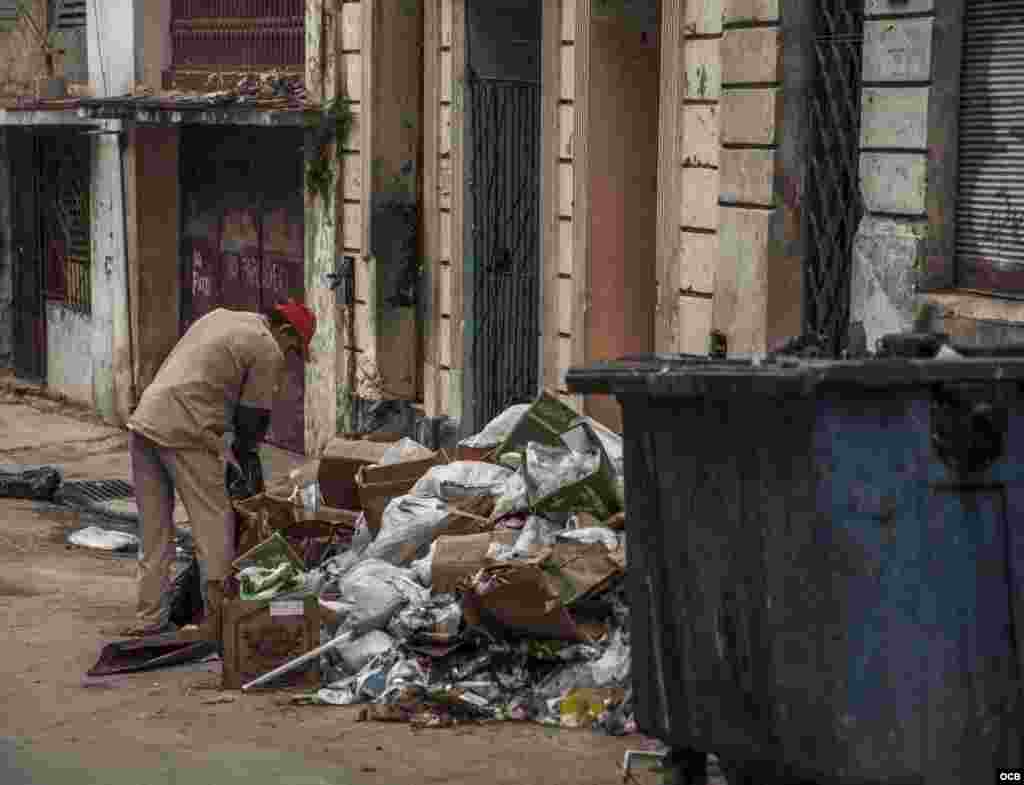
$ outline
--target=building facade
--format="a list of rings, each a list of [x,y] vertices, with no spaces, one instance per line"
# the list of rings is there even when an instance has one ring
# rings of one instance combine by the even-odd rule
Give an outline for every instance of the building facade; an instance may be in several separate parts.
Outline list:
[[[321,319],[311,366],[291,369],[272,438],[285,446],[315,454],[334,434],[358,426],[374,402],[387,401],[402,429],[431,444],[473,431],[506,406],[550,388],[576,409],[619,427],[615,401],[571,396],[563,383],[568,367],[634,353],[707,353],[713,340],[733,355],[755,355],[800,332],[818,332],[837,354],[861,328],[868,341],[923,321],[969,342],[1001,342],[1019,334],[1024,249],[1017,205],[1024,198],[1014,104],[1020,97],[1020,15],[1014,2],[947,0],[361,0],[353,2],[239,0],[218,17],[203,1],[115,2],[39,3],[36,8],[67,42],[52,65],[20,19],[6,34],[23,55],[7,62],[7,100],[0,118],[0,225],[0,353],[20,370],[123,421],[183,328],[212,307],[259,307],[286,295],[304,297]]]

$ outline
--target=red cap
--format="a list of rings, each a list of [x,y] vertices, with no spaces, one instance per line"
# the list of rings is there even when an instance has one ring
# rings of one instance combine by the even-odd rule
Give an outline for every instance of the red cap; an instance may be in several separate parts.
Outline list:
[[[287,302],[274,306],[276,310],[289,321],[303,339],[304,349],[307,356],[309,352],[311,342],[316,331],[317,320],[315,315],[307,306],[290,298]]]

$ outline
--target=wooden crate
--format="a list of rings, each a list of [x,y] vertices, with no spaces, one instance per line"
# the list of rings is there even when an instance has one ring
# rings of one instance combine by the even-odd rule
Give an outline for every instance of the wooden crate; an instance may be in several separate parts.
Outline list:
[[[318,603],[314,596],[303,600],[289,601],[254,601],[232,600],[225,603],[223,617],[224,658],[222,683],[223,689],[239,689],[246,683],[286,663],[318,646],[320,623]],[[274,688],[316,688],[320,686],[319,662],[315,660],[301,668],[283,676],[266,686]]]

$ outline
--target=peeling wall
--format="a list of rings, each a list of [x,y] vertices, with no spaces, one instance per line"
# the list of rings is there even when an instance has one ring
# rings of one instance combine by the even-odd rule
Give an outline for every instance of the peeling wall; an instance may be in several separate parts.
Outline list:
[[[0,96],[12,96],[20,94],[30,94],[35,92],[37,80],[46,74],[45,59],[39,45],[39,40],[28,21],[23,18],[5,28],[0,28]],[[34,19],[41,25],[47,25],[47,0],[31,0],[29,4]]]
[[[46,306],[47,324],[47,385],[50,390],[62,394],[75,401],[88,405],[93,402],[92,319],[69,309],[58,303],[48,302]]]
[[[128,354],[128,314],[126,298],[126,264],[119,140],[116,135],[93,136],[92,211],[92,334],[91,339],[93,403],[100,415],[109,422],[121,425],[130,414],[130,402],[124,394],[130,392],[130,366]]]

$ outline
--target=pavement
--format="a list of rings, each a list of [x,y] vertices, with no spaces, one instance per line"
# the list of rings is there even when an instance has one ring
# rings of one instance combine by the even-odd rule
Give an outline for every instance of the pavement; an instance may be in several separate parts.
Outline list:
[[[513,723],[433,731],[392,723],[359,722],[359,707],[297,707],[286,690],[222,692],[219,662],[93,680],[84,676],[110,639],[108,631],[132,621],[135,590],[133,559],[67,545],[67,534],[82,524],[76,511],[17,499],[0,499],[0,620],[5,632],[0,672],[0,785],[335,785],[522,785],[601,785],[621,782],[623,752],[642,743],[637,737],[610,738],[593,733]],[[127,434],[82,408],[30,394],[18,394],[0,378],[0,464],[54,465],[70,480],[131,480]],[[262,452],[266,478],[273,482],[305,458],[268,446]],[[657,778],[638,772],[638,785],[653,785]]]

